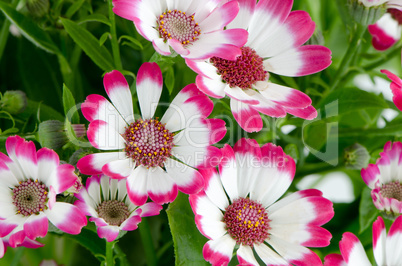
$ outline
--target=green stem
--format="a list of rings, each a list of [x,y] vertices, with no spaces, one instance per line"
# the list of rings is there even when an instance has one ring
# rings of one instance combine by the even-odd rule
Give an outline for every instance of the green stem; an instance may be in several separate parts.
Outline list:
[[[395,56],[398,55],[402,47],[402,44],[399,43],[399,45],[396,45],[391,49],[383,53],[381,53],[382,57],[372,63],[365,66],[363,66],[363,68],[366,72],[367,71],[371,70],[385,63]]]
[[[113,5],[112,0],[109,0],[109,19],[111,24],[110,28],[112,39],[111,37],[112,50],[115,66],[119,71],[123,70],[120,56],[119,47],[117,40],[116,26],[115,19],[115,15],[113,11]]]
[[[352,59],[355,55],[366,29],[367,28],[362,25],[358,24],[356,24],[356,28],[353,34],[352,35],[353,37],[346,52],[336,73],[333,79],[332,84],[330,89],[331,91],[337,88],[338,85],[341,80],[349,67],[350,63],[351,63]]]
[[[152,237],[149,225],[147,219],[148,218],[142,218],[142,220],[139,226],[139,230],[141,238],[145,251],[145,255],[147,260],[147,264],[150,266],[156,266],[157,264],[157,258],[155,249],[153,244]]]
[[[115,243],[114,241],[110,242],[106,241],[106,266],[114,266],[114,259],[113,248]]]
[[[270,118],[271,134],[271,140],[273,144],[276,144],[276,119],[272,117]]]

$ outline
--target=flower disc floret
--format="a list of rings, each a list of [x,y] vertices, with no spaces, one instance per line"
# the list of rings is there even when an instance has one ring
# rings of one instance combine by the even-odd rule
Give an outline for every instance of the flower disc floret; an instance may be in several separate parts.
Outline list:
[[[242,53],[243,54],[233,61],[224,59],[217,57],[212,57],[210,61],[217,69],[218,74],[221,75],[222,80],[229,84],[230,87],[239,87],[243,89],[250,89],[255,82],[259,81],[263,81],[268,77],[268,72],[264,70],[263,62],[263,58],[258,55],[255,50],[249,47],[245,46],[241,48]]]
[[[381,195],[385,198],[393,198],[399,201],[402,201],[402,186],[400,182],[399,181],[395,181],[382,185],[382,186],[380,190],[381,191]]]
[[[269,222],[267,211],[261,204],[248,198],[240,198],[235,200],[232,204],[227,207],[223,220],[226,225],[226,229],[232,238],[239,244],[247,245],[252,247],[255,244],[259,244],[268,238]]]
[[[129,209],[128,208],[125,203],[117,200],[107,200],[109,201],[104,201],[98,206],[97,211],[99,217],[104,219],[109,225],[114,225],[119,226],[129,217],[130,213]]]
[[[177,40],[184,45],[192,42],[198,39],[201,32],[201,30],[197,23],[194,20],[194,15],[187,15],[186,13],[179,10],[168,10],[168,11],[159,16],[157,23],[158,23],[160,36],[166,41],[173,38]]]
[[[29,216],[33,214],[37,215],[41,212],[47,208],[46,204],[48,200],[48,189],[42,182],[38,182],[38,180],[33,181],[31,178],[26,181],[20,181],[18,186],[15,187],[12,192],[13,192],[12,200],[17,209],[17,213],[25,216]]]
[[[171,155],[171,150],[174,145],[173,140],[173,134],[166,129],[164,124],[163,124],[156,119],[148,119],[144,120],[140,119],[133,123],[132,123],[127,127],[123,136],[126,141],[125,153],[138,165],[149,167],[161,166]]]

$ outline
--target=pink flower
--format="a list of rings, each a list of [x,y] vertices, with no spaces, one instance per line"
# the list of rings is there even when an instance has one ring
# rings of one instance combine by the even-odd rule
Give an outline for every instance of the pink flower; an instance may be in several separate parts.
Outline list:
[[[387,70],[381,70],[382,73],[386,74],[388,78],[392,81],[390,87],[393,94],[393,101],[395,105],[398,109],[402,111],[402,81],[399,77]]]
[[[155,202],[159,204],[173,201],[176,197],[179,190],[188,194],[195,193],[202,189],[204,182],[201,174],[193,168],[213,167],[217,165],[221,157],[220,149],[210,146],[222,139],[226,132],[225,121],[218,119],[207,119],[213,108],[213,103],[207,96],[200,92],[194,84],[188,85],[178,93],[161,119],[154,116],[155,112],[162,90],[162,72],[156,63],[145,63],[140,67],[137,77],[137,95],[142,116],[134,118],[132,98],[128,85],[123,75],[117,71],[113,71],[105,75],[104,80],[105,89],[113,104],[100,95],[89,95],[82,106],[82,113],[90,122],[87,134],[89,140],[94,147],[108,152],[91,154],[79,160],[77,165],[82,173],[91,175],[103,173],[113,178],[122,179],[127,178],[127,189],[129,197],[135,205],[140,206],[146,202],[148,196]]]
[[[74,203],[79,208],[88,216],[92,216],[89,220],[96,223],[98,236],[105,239],[110,242],[116,239],[121,230],[130,231],[137,229],[138,225],[141,221],[141,217],[145,217],[159,214],[162,206],[152,202],[146,203],[141,206],[136,206],[128,199],[127,194],[126,184],[125,180],[116,180],[104,175],[94,176],[87,179],[86,184],[86,188],[82,189],[79,194],[75,195],[80,199]]]
[[[375,164],[371,164],[366,168],[361,170],[361,174],[364,181],[372,190],[371,194],[372,196],[373,202],[376,208],[389,214],[398,215],[402,214],[402,172],[400,168],[402,164],[402,142],[393,142],[388,141],[384,147],[384,151],[380,153],[380,157]]]
[[[248,132],[260,131],[263,124],[259,112],[274,117],[284,117],[288,113],[306,119],[312,119],[316,117],[317,113],[309,97],[301,91],[269,82],[269,73],[293,77],[309,75],[323,70],[331,64],[331,52],[328,48],[318,45],[302,45],[310,38],[314,31],[316,25],[305,11],[291,11],[293,0],[263,0],[257,1],[239,0],[240,10],[238,16],[226,27],[230,29],[239,28],[247,30],[249,34],[247,42],[241,49],[242,53],[235,61],[226,60],[219,55],[203,61],[194,61],[186,59],[187,65],[199,74],[196,79],[196,83],[200,90],[212,97],[219,98],[229,96],[231,109],[234,117],[241,127]]]
[[[198,59],[203,59],[219,55],[232,60],[241,54],[239,47],[245,44],[247,37],[247,32],[241,29],[223,30],[226,25],[233,20],[239,11],[239,7],[236,1],[218,0],[175,0],[171,1],[167,0],[113,0],[113,11],[118,15],[129,20],[133,21],[138,32],[146,39],[152,42],[153,46],[157,52],[163,55],[170,55],[172,49],[185,58]]]
[[[377,265],[386,266],[391,266],[400,265],[402,258],[402,216],[399,216],[392,224],[387,235],[383,219],[379,216],[373,224],[373,245],[374,257]],[[372,265],[367,256],[364,247],[357,237],[351,233],[347,232],[343,234],[342,240],[339,243],[341,255],[337,254],[331,254],[326,256],[324,266],[353,266],[357,265],[366,266],[364,265],[371,266]]]
[[[49,221],[62,231],[71,234],[79,234],[82,227],[87,224],[87,220],[85,216],[78,208],[71,204],[63,202],[56,202],[56,195],[63,192],[73,185],[77,178],[74,172],[74,166],[67,164],[60,164],[58,155],[52,150],[44,148],[37,151],[33,142],[28,142],[18,136],[7,137],[6,144],[8,156],[0,152],[0,193],[1,197],[0,220],[0,237],[9,237],[8,243],[11,247],[15,247],[23,243],[26,238],[33,240],[38,237],[43,237],[47,234]]]
[[[332,235],[321,226],[330,220],[334,214],[332,202],[322,197],[322,193],[314,189],[299,191],[278,200],[288,189],[293,179],[295,172],[295,161],[283,152],[282,148],[269,143],[260,148],[257,142],[251,139],[240,139],[233,148],[226,144],[222,149],[223,157],[219,167],[219,173],[213,168],[200,170],[204,177],[206,183],[203,191],[189,196],[190,203],[195,216],[195,221],[200,232],[210,240],[203,247],[203,257],[213,265],[227,265],[231,259],[235,246],[239,245],[237,252],[237,257],[241,265],[259,265],[255,257],[254,251],[266,265],[320,265],[321,261],[317,254],[305,247],[323,247],[328,245]]]
[[[361,2],[368,7],[381,5],[385,4],[387,8],[387,12],[375,23],[368,26],[368,30],[372,36],[372,43],[374,48],[381,51],[389,48],[397,42],[401,38],[402,26],[402,0],[383,0],[377,1],[371,0],[366,0]]]

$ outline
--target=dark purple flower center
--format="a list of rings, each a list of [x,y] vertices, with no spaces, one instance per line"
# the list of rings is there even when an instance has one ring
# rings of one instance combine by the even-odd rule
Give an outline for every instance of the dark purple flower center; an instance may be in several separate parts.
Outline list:
[[[386,10],[388,11],[386,12],[390,13],[393,18],[397,21],[399,25],[402,25],[402,11],[401,11],[397,9],[391,8]]]
[[[256,81],[262,81],[266,79],[268,75],[268,72],[264,70],[263,62],[263,58],[258,55],[252,48],[245,46],[241,48],[242,54],[241,56],[237,57],[237,59],[233,61],[224,59],[217,57],[212,57],[210,61],[217,69],[218,74],[221,75],[221,78],[232,87],[239,87],[243,89],[250,89]]]
[[[383,185],[380,191],[382,196],[386,198],[393,198],[399,201],[402,201],[402,186],[400,182],[399,181],[395,181]]]
[[[130,214],[128,207],[126,206],[124,202],[119,201],[115,200],[111,200],[107,201],[103,201],[99,206],[98,205],[97,212],[100,218],[102,218],[110,225],[120,226],[129,216]]]
[[[270,228],[268,216],[266,209],[259,203],[249,199],[250,198],[239,198],[226,208],[223,220],[225,222],[227,231],[237,244],[247,245],[252,247],[255,244],[259,244],[268,238],[269,234],[268,232]]]
[[[25,216],[29,216],[33,214],[38,214],[48,208],[47,207],[46,204],[48,200],[48,188],[43,184],[37,180],[34,181],[30,179],[29,180],[21,182],[13,190],[13,195],[12,197],[13,203],[17,208],[17,213],[21,214]]]
[[[125,149],[127,156],[132,158],[137,165],[142,165],[148,167],[162,166],[166,159],[171,156],[171,151],[174,144],[173,141],[173,133],[171,133],[166,129],[164,124],[160,123],[157,119],[149,119],[145,120],[139,119],[127,127],[123,136],[126,141],[126,145]]]
[[[174,39],[179,41],[183,44],[188,44],[198,39],[201,32],[201,30],[197,23],[194,20],[194,15],[188,15],[184,12],[177,10],[170,10],[160,15],[157,21],[159,28],[159,32],[161,37],[166,41],[169,39]]]

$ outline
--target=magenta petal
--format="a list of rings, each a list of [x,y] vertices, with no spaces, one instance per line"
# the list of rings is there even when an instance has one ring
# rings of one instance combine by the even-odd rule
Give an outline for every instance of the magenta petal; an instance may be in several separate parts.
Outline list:
[[[376,23],[368,26],[368,30],[371,35],[372,35],[372,43],[373,47],[377,50],[382,51],[386,50],[396,43],[398,40],[389,35],[381,26]]]
[[[77,178],[77,177],[74,172],[75,170],[74,166],[73,166],[69,164],[61,164],[63,165],[59,165],[53,173],[52,178],[51,180],[48,180],[49,185],[53,186],[55,190],[56,194],[62,193],[72,186],[76,182]]]
[[[261,130],[263,125],[263,123],[260,115],[258,111],[254,110],[253,108],[248,105],[236,100],[232,99],[231,99],[230,103],[232,112],[235,119],[237,121],[241,128],[248,132],[257,132]]]
[[[119,229],[117,226],[101,226],[103,227],[98,227],[97,230],[98,235],[100,238],[104,238],[109,242],[110,242],[116,239],[118,235],[120,230]]]
[[[328,254],[324,259],[324,266],[347,266],[347,265],[344,261],[342,257],[342,255],[338,254]]]
[[[135,215],[125,220],[121,225],[121,230],[128,231],[132,231],[137,229],[138,227],[138,225],[141,221],[141,217],[137,215]]]
[[[63,202],[55,202],[53,209],[45,211],[45,213],[50,221],[58,228],[63,231],[69,234],[79,234],[83,226],[87,225],[87,219],[85,215],[74,205]]]
[[[158,215],[162,209],[162,206],[153,202],[148,202],[141,206],[141,209],[142,211],[140,215],[142,217],[146,217],[151,216]]]
[[[22,243],[23,243],[26,238],[27,240],[24,230],[22,230],[12,234],[9,238],[9,242],[10,246],[14,248],[18,246]]]
[[[31,215],[28,220],[24,223],[24,230],[27,237],[33,240],[38,237],[45,237],[47,233],[48,229],[48,220],[46,216],[42,213],[39,215]]]
[[[18,224],[14,224],[10,223],[6,220],[0,220],[0,237],[4,237],[8,235],[10,233],[18,226]]]

